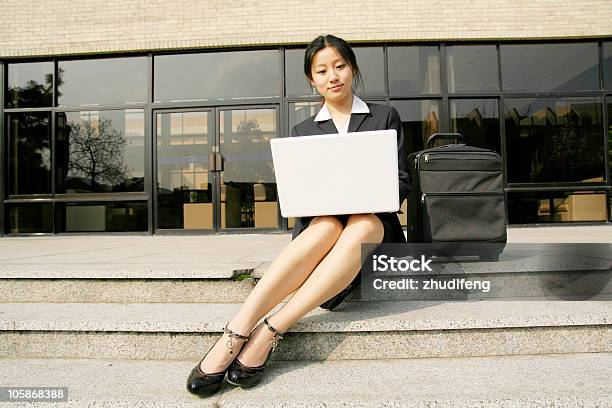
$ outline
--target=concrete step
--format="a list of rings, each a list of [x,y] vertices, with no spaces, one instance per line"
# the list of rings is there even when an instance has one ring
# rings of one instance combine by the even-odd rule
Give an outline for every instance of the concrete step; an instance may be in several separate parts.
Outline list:
[[[0,293],[0,303],[38,302],[49,303],[192,303],[202,302],[207,303],[227,303],[244,302],[253,288],[256,281],[243,271],[234,273],[230,271],[221,278],[216,277],[188,278],[178,276],[171,278],[160,278],[150,279],[138,277],[126,278],[52,278],[0,279],[0,285],[3,289]]]
[[[253,282],[235,283],[235,278],[256,268],[264,262],[271,259],[291,238],[285,234],[235,234],[231,235],[191,236],[115,236],[93,235],[41,237],[14,237],[0,240],[0,285],[4,290],[0,291],[0,302],[216,302],[242,302],[251,290]]]
[[[511,300],[449,302],[431,301],[375,302],[356,302],[343,304],[332,313],[316,308],[291,328],[277,350],[278,358],[285,360],[328,360],[445,357],[525,354],[595,352],[612,352],[612,304],[609,296],[591,301]],[[216,341],[223,327],[240,308],[241,304],[163,304],[5,303],[0,312],[0,357],[47,357],[145,359],[198,359]]]
[[[270,262],[239,262],[234,264],[208,265],[199,270],[192,265],[181,267],[159,266],[153,267],[143,264],[126,264],[119,267],[113,263],[96,265],[67,264],[48,267],[10,264],[0,267],[0,285],[6,289],[0,292],[0,302],[27,302],[154,303],[158,302],[177,303],[205,302],[210,303],[244,302],[255,283],[270,268]],[[552,249],[545,244],[535,245],[508,244],[498,262],[457,262],[432,264],[433,272],[414,272],[404,277],[420,279],[421,285],[430,280],[439,282],[465,280],[469,282],[487,283],[486,290],[407,290],[387,291],[384,298],[378,297],[379,291],[369,291],[368,274],[363,273],[363,294],[356,290],[347,300],[429,300],[499,298],[555,295],[560,297],[578,295],[588,297],[597,294],[612,294],[612,246],[608,244],[592,245],[557,245]],[[594,253],[584,254],[590,247]]]
[[[145,278],[172,277],[179,271],[184,278],[201,278],[202,274],[217,271],[221,274],[237,270],[254,268],[264,262],[272,259],[290,240],[290,236],[286,234],[228,234],[226,235],[154,236],[80,235],[76,236],[62,235],[48,237],[15,237],[0,239],[0,277],[7,278],[37,277],[84,278],[113,278],[132,277],[135,270]]]
[[[136,276],[131,278],[0,278],[0,303],[40,302],[45,303],[233,303],[244,302],[258,280],[252,277],[251,269],[238,272],[226,273],[227,277],[220,278],[216,277],[188,278],[181,277],[148,279]],[[488,282],[487,290],[417,290],[409,291],[403,290],[387,291],[382,299],[375,291],[362,294],[363,285],[352,292],[347,298],[347,302],[378,300],[448,300],[523,297],[557,296],[561,298],[580,294],[586,299],[597,294],[612,294],[612,282],[609,271],[597,271],[585,273],[581,271],[525,272],[511,272],[481,271],[474,273],[459,273],[450,272],[445,275],[418,275],[420,288],[424,286],[424,282],[431,280],[440,282],[464,280],[474,282]]]
[[[202,400],[188,393],[185,388],[186,378],[197,361],[138,361],[91,359],[0,359],[0,382],[5,386],[37,386],[68,387],[68,401],[53,406],[70,408],[95,407],[296,407],[417,407],[607,407],[612,405],[612,389],[609,380],[612,376],[612,353],[588,353],[580,354],[524,356],[502,356],[432,359],[304,362],[272,360],[262,382],[254,388],[245,390],[226,384],[219,394]],[[16,407],[51,406],[47,402],[33,403],[22,402],[10,404]]]

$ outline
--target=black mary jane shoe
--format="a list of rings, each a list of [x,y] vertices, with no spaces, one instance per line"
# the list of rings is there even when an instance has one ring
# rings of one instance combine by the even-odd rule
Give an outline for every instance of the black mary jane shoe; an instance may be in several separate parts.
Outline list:
[[[214,395],[221,389],[225,375],[229,367],[223,371],[215,373],[204,373],[200,367],[202,362],[206,357],[212,348],[212,346],[200,362],[192,370],[187,380],[186,388],[189,392],[200,397],[208,397]],[[224,334],[229,334],[229,338],[226,344],[230,354],[233,354],[233,338],[248,340],[249,336],[245,336],[238,334],[227,328],[227,324],[224,329]]]
[[[274,334],[272,347],[268,354],[264,363],[257,367],[250,367],[243,364],[236,358],[229,367],[227,380],[230,384],[244,388],[250,388],[256,386],[260,381],[263,375],[268,362],[272,354],[275,350],[279,340],[283,338],[284,333],[281,333],[270,324],[267,319],[264,319],[264,323],[269,330]]]

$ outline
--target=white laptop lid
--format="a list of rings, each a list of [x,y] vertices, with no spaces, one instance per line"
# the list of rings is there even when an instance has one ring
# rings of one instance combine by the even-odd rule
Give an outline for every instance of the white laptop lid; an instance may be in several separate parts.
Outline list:
[[[294,217],[385,212],[395,212],[399,210],[399,190],[396,129],[387,130],[281,138],[270,141],[282,217]]]

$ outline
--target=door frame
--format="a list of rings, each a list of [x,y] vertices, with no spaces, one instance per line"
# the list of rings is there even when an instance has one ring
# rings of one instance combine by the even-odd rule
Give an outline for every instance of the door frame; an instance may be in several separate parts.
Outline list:
[[[221,216],[221,176],[219,171],[212,171],[212,182],[213,226],[212,230],[191,229],[187,230],[178,228],[167,229],[158,227],[158,191],[157,187],[158,173],[158,161],[157,142],[158,138],[157,121],[157,115],[168,113],[203,112],[213,113],[211,128],[213,133],[211,151],[223,154],[220,143],[220,119],[221,111],[234,110],[274,109],[276,116],[275,120],[277,138],[282,136],[281,125],[281,104],[238,105],[220,105],[183,108],[158,108],[152,110],[152,146],[150,155],[152,164],[151,168],[151,193],[152,210],[150,215],[153,235],[189,235],[228,234],[272,232],[282,232],[286,229],[285,222],[280,213],[280,206],[277,210],[278,228],[221,228],[222,221]]]

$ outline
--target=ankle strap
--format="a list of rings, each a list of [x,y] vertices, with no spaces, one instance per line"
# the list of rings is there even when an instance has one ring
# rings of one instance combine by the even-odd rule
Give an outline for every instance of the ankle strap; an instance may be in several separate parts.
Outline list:
[[[278,344],[278,340],[284,339],[283,338],[284,333],[281,333],[269,323],[269,321],[265,317],[264,322],[268,329],[274,334],[273,338],[272,347],[272,352],[275,352],[276,348]]]
[[[223,329],[224,333],[229,334],[229,338],[226,343],[226,346],[229,351],[229,354],[233,354],[233,348],[234,344],[232,340],[235,338],[246,340],[248,340],[250,336],[245,336],[237,333],[233,331],[227,327],[229,323],[230,322],[228,322]]]
[[[265,324],[269,330],[273,333],[275,338],[282,339],[284,334],[280,332],[271,325],[267,319],[266,317],[264,320],[264,322]]]
[[[229,321],[225,326],[223,330],[224,332],[225,333],[230,335],[230,337],[233,337],[245,340],[249,340],[249,336],[245,336],[237,333],[233,331],[227,327],[229,323]]]

